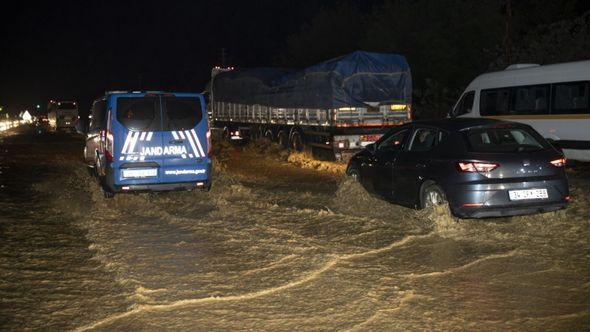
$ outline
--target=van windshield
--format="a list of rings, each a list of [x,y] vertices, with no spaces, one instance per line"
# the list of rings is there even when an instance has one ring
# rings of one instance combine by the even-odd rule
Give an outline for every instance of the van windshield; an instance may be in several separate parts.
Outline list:
[[[200,99],[195,97],[162,97],[162,103],[164,107],[164,117],[165,121],[164,130],[185,130],[194,128],[202,119],[202,112]]]
[[[537,151],[549,148],[548,143],[536,133],[526,128],[491,128],[472,130],[464,133],[464,137],[467,142],[470,151],[483,153],[488,152],[498,152],[502,153],[511,152]]]
[[[117,100],[117,120],[130,130],[149,130],[156,131],[160,130],[159,117],[159,101],[157,97],[119,97]]]

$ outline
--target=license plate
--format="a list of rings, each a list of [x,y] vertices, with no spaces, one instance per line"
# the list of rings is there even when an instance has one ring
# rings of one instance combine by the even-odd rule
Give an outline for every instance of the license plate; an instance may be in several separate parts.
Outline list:
[[[157,176],[157,169],[124,169],[122,172],[123,177],[126,178],[136,178],[153,177]]]
[[[523,200],[542,199],[546,199],[548,198],[548,194],[547,189],[531,189],[529,190],[513,190],[509,191],[509,194],[510,200]]]

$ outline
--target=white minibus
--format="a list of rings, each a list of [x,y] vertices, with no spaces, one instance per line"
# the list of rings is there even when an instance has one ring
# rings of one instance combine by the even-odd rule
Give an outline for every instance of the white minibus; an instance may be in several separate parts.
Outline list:
[[[550,141],[561,147],[567,158],[580,161],[590,161],[590,60],[548,65],[526,64],[512,65],[502,71],[486,73],[477,77],[469,84],[451,112],[450,117],[483,117],[521,122],[530,125]]]

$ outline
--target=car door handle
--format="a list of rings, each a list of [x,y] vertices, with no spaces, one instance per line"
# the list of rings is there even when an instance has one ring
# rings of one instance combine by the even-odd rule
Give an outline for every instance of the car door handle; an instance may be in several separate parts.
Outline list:
[[[175,139],[177,140],[171,140],[170,139],[169,144],[180,144],[184,143],[184,140],[180,139]]]
[[[426,165],[421,163],[417,163],[419,164],[416,164],[416,168],[426,168]]]

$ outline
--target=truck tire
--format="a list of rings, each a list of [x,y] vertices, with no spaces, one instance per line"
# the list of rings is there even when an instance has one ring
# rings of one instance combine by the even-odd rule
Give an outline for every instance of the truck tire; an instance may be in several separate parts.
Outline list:
[[[274,136],[271,130],[269,129],[267,129],[264,134],[264,139],[269,140],[267,141],[272,142],[273,140],[273,136]]]
[[[297,131],[294,131],[291,135],[290,142],[289,147],[290,145],[291,150],[300,152],[303,151],[303,147],[304,148],[301,134]]]
[[[289,144],[288,136],[287,135],[285,131],[281,130],[278,134],[277,137],[278,144],[283,148],[288,148]]]

